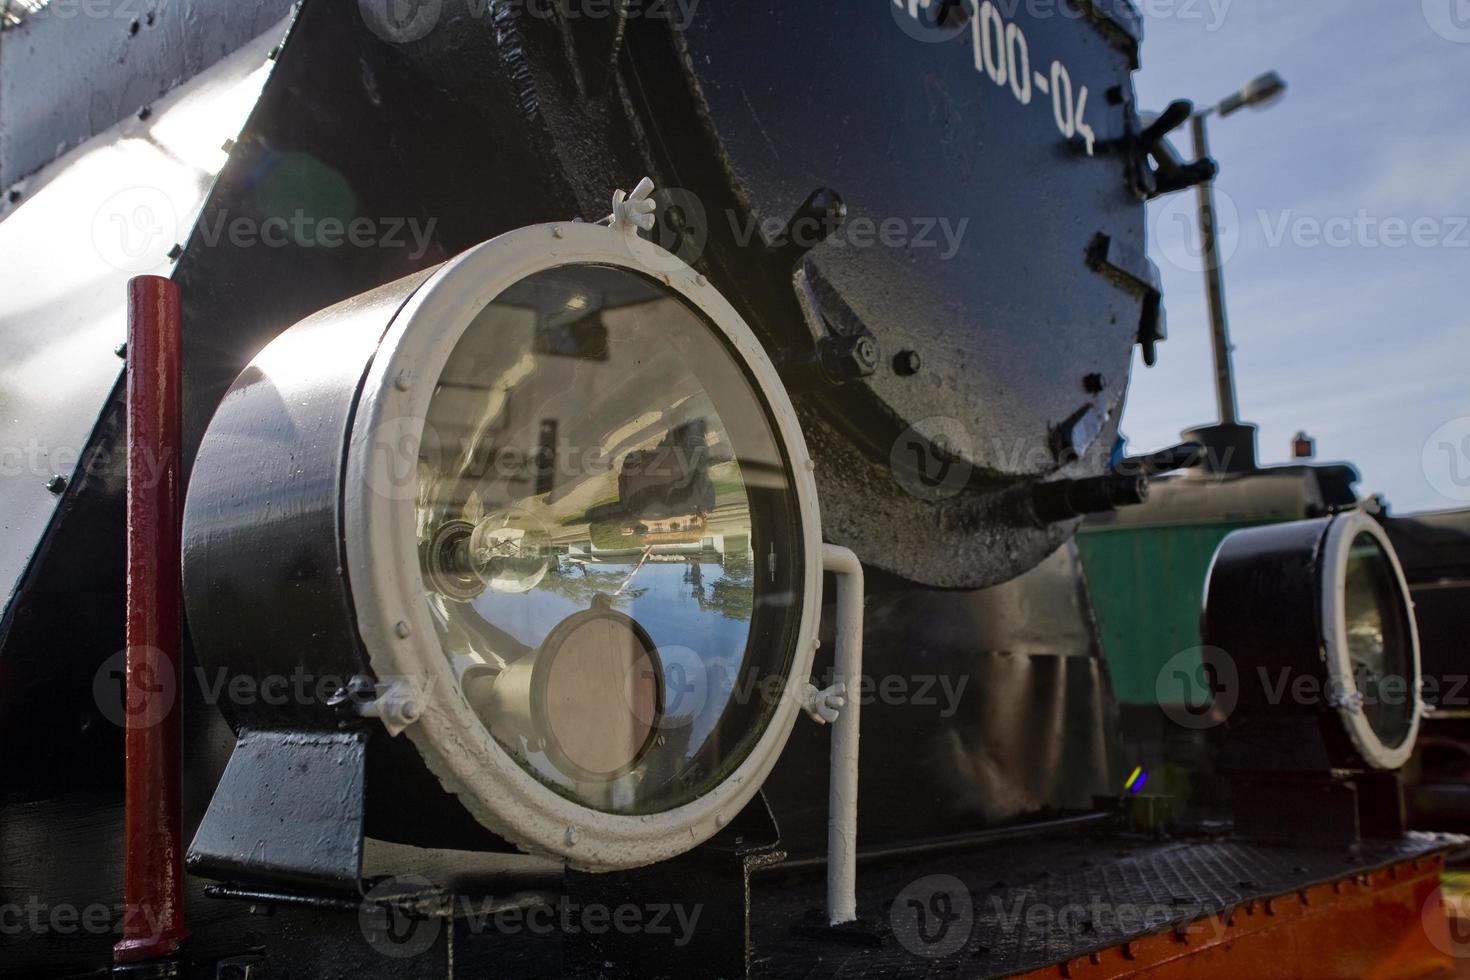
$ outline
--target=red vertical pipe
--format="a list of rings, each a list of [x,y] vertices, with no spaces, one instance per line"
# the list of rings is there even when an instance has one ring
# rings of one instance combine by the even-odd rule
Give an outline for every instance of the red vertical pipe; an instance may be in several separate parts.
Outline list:
[[[145,961],[171,955],[186,937],[180,789],[181,779],[181,594],[180,541],[181,507],[181,317],[179,289],[170,279],[142,275],[129,281],[126,390],[128,423],[125,754],[126,758],[125,875],[123,938],[113,948],[116,963]]]

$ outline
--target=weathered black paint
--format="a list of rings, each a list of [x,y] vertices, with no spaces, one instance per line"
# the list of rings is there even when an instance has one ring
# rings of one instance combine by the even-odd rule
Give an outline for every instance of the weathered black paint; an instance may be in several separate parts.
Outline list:
[[[177,266],[185,300],[187,462],[226,391],[255,354],[287,326],[333,303],[425,269],[486,238],[536,221],[605,215],[609,192],[650,172],[665,190],[691,189],[712,215],[785,219],[815,188],[830,186],[850,203],[848,216],[971,217],[994,231],[941,267],[926,255],[838,253],[830,242],[803,255],[734,241],[729,220],[713,223],[699,266],[743,313],[778,359],[807,356],[823,335],[870,335],[879,352],[871,372],[799,396],[833,538],[855,543],[869,561],[933,585],[970,587],[1005,580],[1044,559],[1072,528],[1034,528],[1025,503],[1037,478],[1096,476],[1114,430],[1109,421],[1077,462],[1006,463],[985,444],[976,479],[949,503],[911,497],[896,483],[887,457],[897,432],[926,413],[954,415],[979,435],[1050,451],[1052,430],[1081,411],[1117,410],[1148,289],[1125,288],[1087,264],[1095,235],[1142,255],[1142,211],[1123,141],[1089,162],[1050,141],[1044,106],[1025,119],[1003,100],[977,108],[986,80],[955,49],[887,41],[888,12],[839,2],[706,4],[686,37],[648,19],[599,24],[518,18],[511,3],[446,4],[438,27],[420,40],[394,45],[367,29],[355,4],[309,0]],[[1026,619],[998,616],[997,593],[944,593],[875,575],[868,654],[871,671],[969,676],[985,693],[956,720],[869,711],[863,820],[876,847],[1084,808],[1112,779],[1112,709],[1085,610],[1060,633],[1037,638]],[[10,615],[0,651],[0,737],[7,777],[0,823],[0,898],[76,904],[118,901],[121,731],[103,720],[91,693],[96,668],[122,645],[122,484],[96,476],[73,487]],[[194,880],[189,971],[209,977],[219,956],[264,976],[446,975],[450,943],[460,969],[533,976],[560,972],[559,943],[451,931],[411,965],[366,950],[357,914],[316,901],[244,903],[241,891],[209,894]],[[247,534],[236,540],[254,578],[207,560],[199,591],[202,662],[185,687],[186,827],[192,836],[236,740],[207,694],[217,650],[228,650],[231,589],[277,594],[285,618],[344,612],[332,536],[335,503],[319,493],[302,517],[299,540],[269,552]],[[209,231],[242,216],[258,220],[295,213],[434,223],[426,249],[241,246]],[[1036,29],[1093,84],[1103,138],[1127,133],[1132,39],[1106,22],[1064,20]],[[826,733],[802,723],[770,789],[791,846],[816,855],[824,825]],[[38,934],[7,948],[0,972],[78,974],[106,967],[112,936]],[[253,653],[262,668],[360,666],[351,636],[336,631],[311,649]],[[894,138],[879,155],[834,152],[878,129]],[[94,447],[117,447],[120,415],[115,400],[94,436]],[[760,66],[749,112],[738,94],[752,63]],[[345,421],[338,414],[320,435],[325,460]],[[776,926],[756,946],[780,953],[786,933]],[[404,782],[396,788],[416,804],[434,787]],[[491,894],[509,879],[463,885],[466,895]],[[325,720],[310,711],[289,719],[306,729],[326,729]],[[230,720],[248,733],[249,707],[229,705]],[[762,147],[768,137],[793,167],[775,166]],[[865,88],[887,77],[894,83],[860,105]],[[781,885],[787,912],[806,895]],[[865,128],[849,104],[885,121]],[[1013,844],[1016,859],[1054,859]],[[1115,382],[1089,389],[1093,374]]]

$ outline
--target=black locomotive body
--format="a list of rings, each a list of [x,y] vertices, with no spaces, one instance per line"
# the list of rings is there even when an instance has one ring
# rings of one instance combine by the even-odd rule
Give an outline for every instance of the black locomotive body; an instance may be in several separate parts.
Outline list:
[[[38,14],[4,35],[0,265],[21,269],[28,252],[88,247],[101,257],[4,290],[0,378],[24,380],[5,437],[40,433],[44,469],[0,476],[11,542],[0,644],[0,907],[42,909],[42,925],[0,934],[0,976],[178,975],[223,977],[922,974],[945,957],[977,976],[1062,968],[1252,901],[1394,868],[1384,902],[1425,902],[1445,840],[1404,837],[1393,777],[1355,782],[1389,816],[1352,825],[1353,848],[1276,850],[1214,832],[1207,843],[1129,837],[1128,756],[1073,537],[1083,513],[1139,501],[1147,483],[1111,460],[1135,345],[1151,360],[1165,333],[1157,273],[1145,256],[1144,202],[1183,185],[1133,101],[1143,22],[1129,1],[734,3],[308,0],[251,12],[199,0],[114,26]],[[182,301],[180,472],[188,477],[182,585],[189,619],[172,711],[182,718],[181,801],[189,936],[157,957],[112,964],[124,921],[124,756],[135,655],[126,637],[127,419],[124,285],[134,272],[171,278]],[[832,851],[833,735],[782,698],[820,716],[823,696],[863,706],[855,920],[825,917],[819,877]],[[77,55],[138,79],[124,103],[44,112],[12,73]],[[866,569],[861,676],[843,674],[851,633],[822,575],[822,545],[849,549]],[[1005,915],[1013,902],[1062,907],[1081,897],[1151,910],[1170,875],[1177,907],[1129,921],[1055,921],[1030,937]],[[454,686],[449,712],[383,666],[423,636]],[[505,764],[504,784],[566,823],[529,820],[476,786],[472,740]],[[686,707],[678,694],[715,659],[685,647],[734,623],[751,639]],[[407,490],[380,486],[370,460],[400,419],[413,419]],[[63,406],[37,388],[32,361],[52,345],[80,350]],[[967,902],[965,938],[939,952],[914,916]],[[724,794],[740,802],[667,835],[626,833]],[[415,610],[366,599],[403,584],[363,555],[403,557]],[[454,711],[473,712],[487,730],[430,742]],[[105,929],[57,926],[55,909],[104,909]],[[527,270],[499,294],[477,297],[476,283],[522,261]],[[620,193],[652,176],[652,228]],[[622,686],[629,710],[587,713],[597,690]],[[218,162],[214,145],[179,148],[214,125],[229,134]],[[623,907],[663,912],[622,930],[608,923]],[[773,679],[779,696],[746,704],[734,692]],[[587,469],[568,479],[558,460],[576,451]],[[1351,954],[1380,957],[1370,935]]]

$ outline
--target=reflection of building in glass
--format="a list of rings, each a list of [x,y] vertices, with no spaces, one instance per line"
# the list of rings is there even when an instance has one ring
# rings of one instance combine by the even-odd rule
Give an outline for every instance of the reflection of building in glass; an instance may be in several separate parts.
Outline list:
[[[716,490],[710,479],[706,420],[698,418],[674,427],[652,449],[631,451],[624,458],[618,474],[618,496],[625,513],[631,518],[644,522],[672,522],[682,524],[691,519],[700,520],[716,506]]]
[[[748,568],[753,560],[749,534],[701,534],[695,531],[685,534],[667,536],[686,538],[688,540],[660,540],[657,534],[641,533],[627,537],[627,544],[619,540],[610,547],[600,544],[594,526],[592,535],[584,541],[566,545],[564,554],[572,563],[636,563],[651,546],[650,562],[688,561],[725,566],[743,565]],[[619,528],[619,539],[624,538]]]
[[[703,515],[695,514],[684,514],[662,519],[649,519],[623,525],[621,532],[624,537],[638,536],[649,543],[683,543],[701,538],[707,522]]]

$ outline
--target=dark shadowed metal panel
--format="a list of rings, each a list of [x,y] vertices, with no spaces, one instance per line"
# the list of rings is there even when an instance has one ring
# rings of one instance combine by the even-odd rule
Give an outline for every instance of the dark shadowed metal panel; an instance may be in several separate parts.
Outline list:
[[[1121,777],[1116,738],[1116,710],[1093,631],[1091,612],[1078,575],[1074,548],[1059,549],[1036,569],[1004,585],[981,591],[944,593],[904,587],[880,576],[870,581],[865,616],[859,837],[864,851],[1092,809],[1094,796],[1113,794]],[[825,847],[830,730],[804,721],[797,726],[764,790],[782,830],[782,844],[795,859],[819,856]],[[813,671],[819,684],[829,682],[832,644],[827,631]]]

